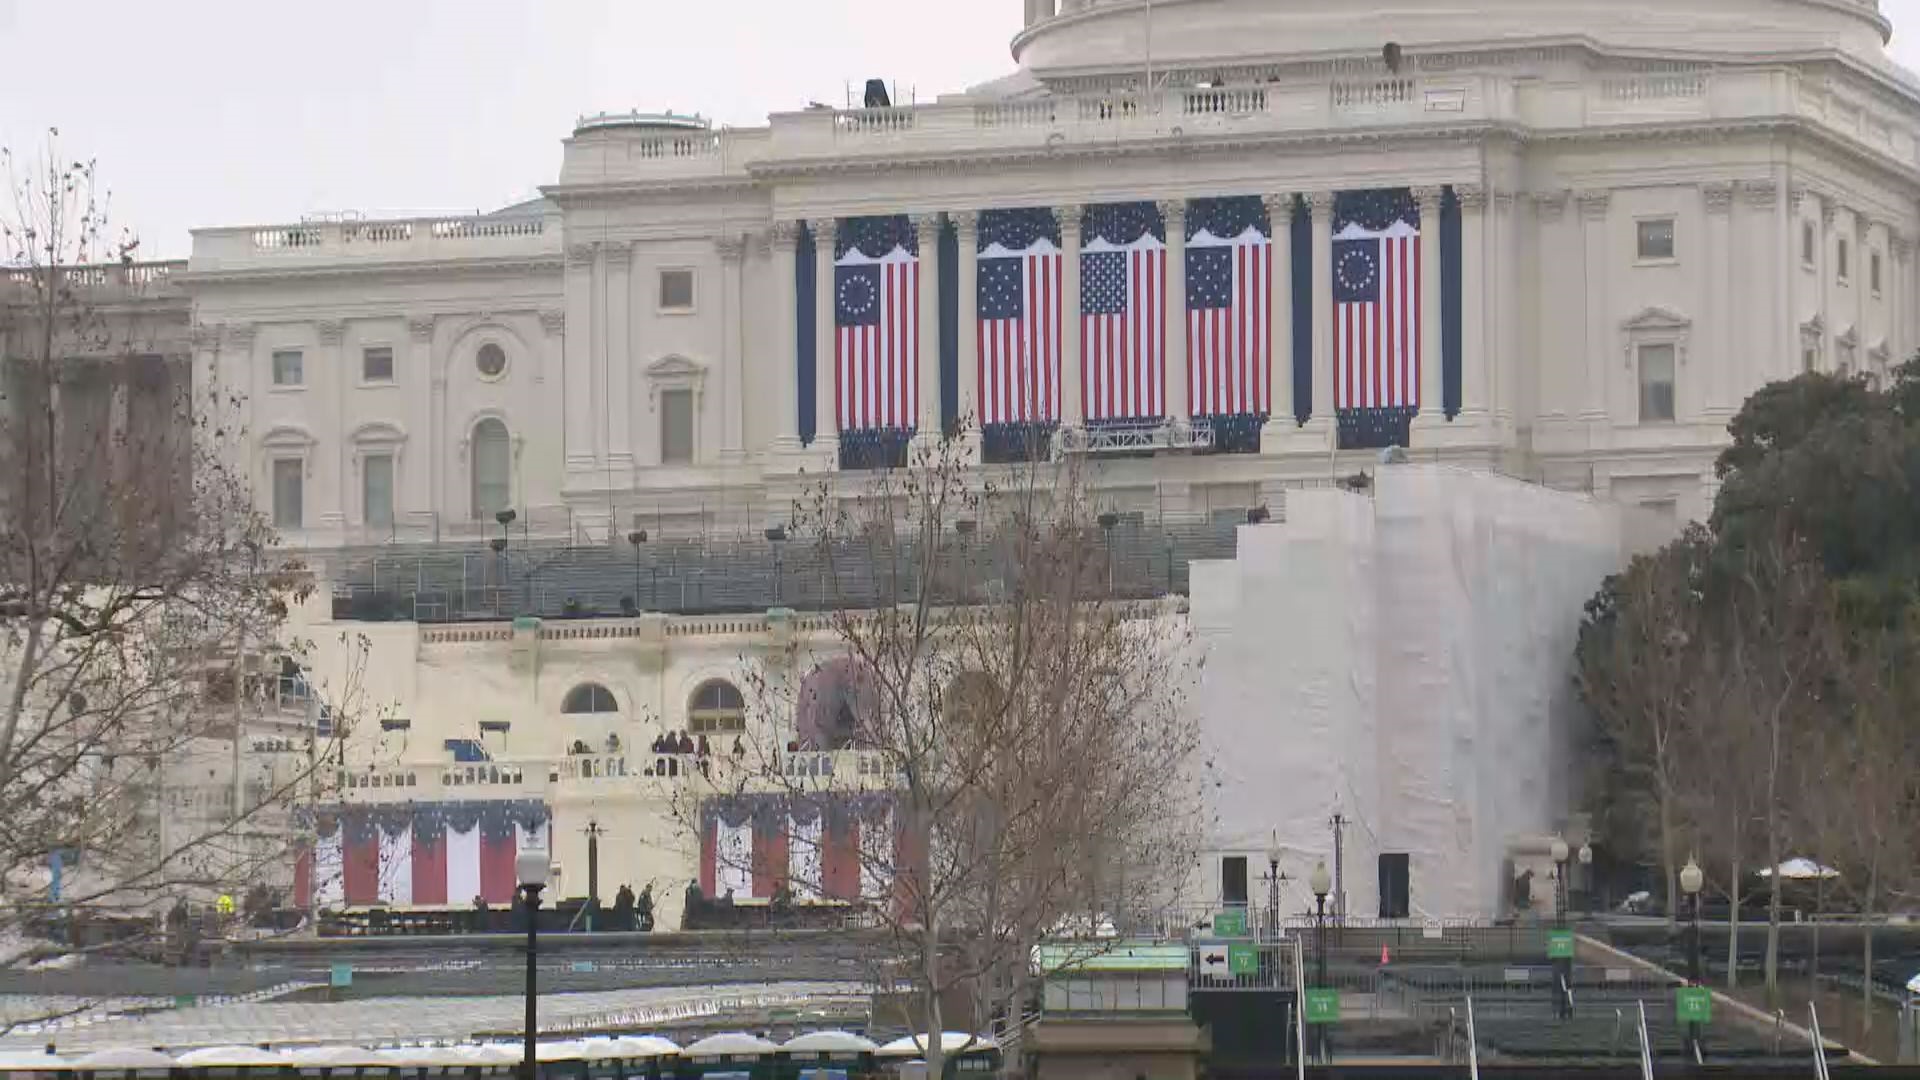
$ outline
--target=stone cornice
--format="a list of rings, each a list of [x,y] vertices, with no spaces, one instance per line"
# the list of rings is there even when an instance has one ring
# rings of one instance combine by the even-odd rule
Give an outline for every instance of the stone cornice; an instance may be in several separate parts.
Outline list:
[[[367,277],[475,276],[558,273],[564,269],[561,255],[552,256],[488,257],[465,259],[444,259],[314,265],[262,266],[243,269],[190,271],[175,278],[190,285],[287,281],[318,278]]]
[[[1701,185],[1701,190],[1708,213],[1718,215],[1726,214],[1730,212],[1735,197],[1735,185],[1730,182],[1712,182]]]

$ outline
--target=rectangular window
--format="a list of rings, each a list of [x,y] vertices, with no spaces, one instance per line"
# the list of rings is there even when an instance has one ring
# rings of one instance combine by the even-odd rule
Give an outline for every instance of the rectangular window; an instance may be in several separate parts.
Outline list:
[[[1878,295],[1882,289],[1882,258],[1880,252],[1876,251],[1870,255],[1870,287],[1874,294]]]
[[[1811,269],[1815,265],[1817,251],[1815,230],[1812,222],[1802,222],[1802,259],[1804,267]]]
[[[1811,372],[1815,370],[1816,358],[1816,350],[1812,347],[1804,347],[1802,355],[1802,362],[1803,372]]]
[[[381,383],[394,381],[394,353],[392,347],[382,346],[363,348],[363,365],[362,382]]]
[[[694,272],[688,269],[666,269],[659,273],[659,306],[662,311],[690,311],[695,307]]]
[[[1669,344],[1649,344],[1638,347],[1639,395],[1639,419],[1641,423],[1671,421],[1675,418],[1674,391],[1675,345]]]
[[[1248,868],[1248,859],[1243,856],[1230,856],[1222,858],[1221,879],[1221,900],[1224,905],[1247,905],[1249,895]]]
[[[1837,346],[1837,373],[1843,377],[1852,375],[1855,363],[1855,354],[1854,345],[1842,343]]]
[[[362,462],[363,498],[364,521],[369,527],[391,527],[394,519],[393,513],[394,459],[389,453],[366,456]]]
[[[1844,237],[1840,237],[1837,243],[1836,270],[1835,268],[1837,280],[1845,284],[1850,278],[1850,242]]]
[[[693,396],[691,389],[672,389],[661,392],[661,464],[687,464],[692,462],[694,454]]]
[[[1675,259],[1675,224],[1673,218],[1663,218],[1637,221],[1637,243],[1638,259],[1648,261],[1662,261]]]
[[[277,387],[298,387],[303,385],[303,353],[298,349],[274,350],[272,356],[272,384]]]
[[[273,460],[272,472],[274,523],[279,528],[297,529],[302,527],[304,499],[303,485],[304,473],[304,460],[299,458],[282,458]]]

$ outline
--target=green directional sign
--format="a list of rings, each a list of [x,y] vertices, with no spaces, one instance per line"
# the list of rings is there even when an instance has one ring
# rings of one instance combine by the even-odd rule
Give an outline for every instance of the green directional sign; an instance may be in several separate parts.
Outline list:
[[[1338,989],[1316,989],[1310,988],[1306,991],[1305,1008],[1305,1019],[1308,1024],[1336,1024],[1340,1018],[1340,997]]]
[[[1676,1021],[1682,1024],[1706,1024],[1711,1022],[1712,1006],[1712,994],[1708,989],[1700,987],[1684,987],[1676,990]]]
[[[174,1007],[179,1008],[189,1008],[194,1007],[197,1003],[197,997],[194,995],[174,995]]]
[[[1571,931],[1558,930],[1550,932],[1547,944],[1547,958],[1556,960],[1563,959],[1572,960],[1575,956],[1575,945],[1574,936]]]
[[[1229,945],[1229,973],[1236,977],[1257,976],[1259,971],[1258,952],[1254,945]]]
[[[1245,909],[1229,909],[1217,913],[1214,918],[1214,933],[1216,937],[1248,937],[1247,918]]]
[[[353,979],[353,966],[348,963],[333,963],[330,969],[330,986],[338,988],[351,986]]]

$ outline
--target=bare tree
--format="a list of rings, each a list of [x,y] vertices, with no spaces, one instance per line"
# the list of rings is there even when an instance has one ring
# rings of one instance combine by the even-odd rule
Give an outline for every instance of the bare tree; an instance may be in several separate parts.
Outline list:
[[[949,998],[966,994],[979,1014],[1017,1023],[1029,986],[1032,949],[1044,938],[1081,932],[1093,956],[1124,914],[1167,899],[1193,864],[1200,814],[1193,762],[1197,730],[1182,708],[1192,660],[1184,618],[1169,600],[1117,597],[1101,533],[1072,463],[993,469],[984,483],[951,439],[918,451],[911,467],[880,472],[857,494],[823,485],[795,516],[826,587],[823,639],[749,671],[755,698],[783,722],[762,725],[757,744],[713,774],[708,800],[767,791],[809,806],[864,805],[856,848],[835,845],[841,828],[827,823],[791,840],[789,888],[804,896],[847,895],[857,859],[860,903],[894,941],[928,1035],[925,1056],[931,1074],[941,1070],[940,1030]]]
[[[1741,905],[1748,898],[1743,885],[1759,859],[1754,853],[1760,820],[1769,747],[1747,692],[1746,676],[1719,642],[1710,642],[1699,651],[1692,698],[1695,704],[1684,730],[1685,758],[1690,764],[1682,779],[1681,800],[1709,886],[1717,887],[1729,900],[1729,932],[1727,950],[1727,984],[1730,989],[1738,986],[1738,957]],[[1725,868],[1724,880],[1717,870]]]
[[[184,306],[153,299],[165,268],[134,262],[137,240],[112,234],[93,164],[66,161],[50,138],[42,158],[27,164],[3,153],[11,199],[0,211],[0,349],[5,361],[0,408],[0,884],[0,937],[16,940],[81,915],[150,914],[176,898],[229,896],[286,869],[291,803],[317,798],[350,723],[345,710],[307,703],[287,711],[284,678],[298,670],[299,645],[286,639],[285,616],[311,586],[301,567],[277,554],[274,532],[254,510],[246,477],[228,466],[227,443],[240,436],[217,386],[193,388],[190,367],[169,357],[185,351]],[[210,758],[229,767],[185,792],[175,780],[182,762]],[[331,734],[313,720],[325,710]]]

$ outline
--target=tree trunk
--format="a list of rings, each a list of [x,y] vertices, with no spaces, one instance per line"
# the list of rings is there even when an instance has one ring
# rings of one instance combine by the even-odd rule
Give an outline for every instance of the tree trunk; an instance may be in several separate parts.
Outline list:
[[[1870,868],[1867,886],[1862,907],[1863,954],[1862,1041],[1865,1042],[1872,1029],[1874,999],[1873,992],[1873,974],[1874,952],[1873,917],[1877,896],[1877,865]]]
[[[1768,827],[1769,839],[1769,860],[1774,872],[1770,873],[1768,925],[1765,959],[1765,984],[1769,1007],[1777,1009],[1779,1005],[1778,962],[1781,898],[1780,854],[1778,840],[1778,828],[1770,818]]]
[[[1678,900],[1677,873],[1674,864],[1674,851],[1670,785],[1666,781],[1664,761],[1655,764],[1660,774],[1658,798],[1659,802],[1661,864],[1666,889],[1665,906],[1667,922],[1670,929],[1677,925]]]
[[[928,1029],[924,1059],[927,1065],[927,1077],[931,1080],[941,1080],[944,1076],[944,1049],[941,1037],[944,1029],[939,990],[939,945],[937,932],[929,917],[922,933],[923,1007]]]
[[[1730,991],[1738,988],[1738,944],[1741,913],[1740,909],[1741,891],[1740,861],[1737,855],[1731,860],[1729,893],[1730,899],[1729,932],[1727,954],[1727,986]]]

